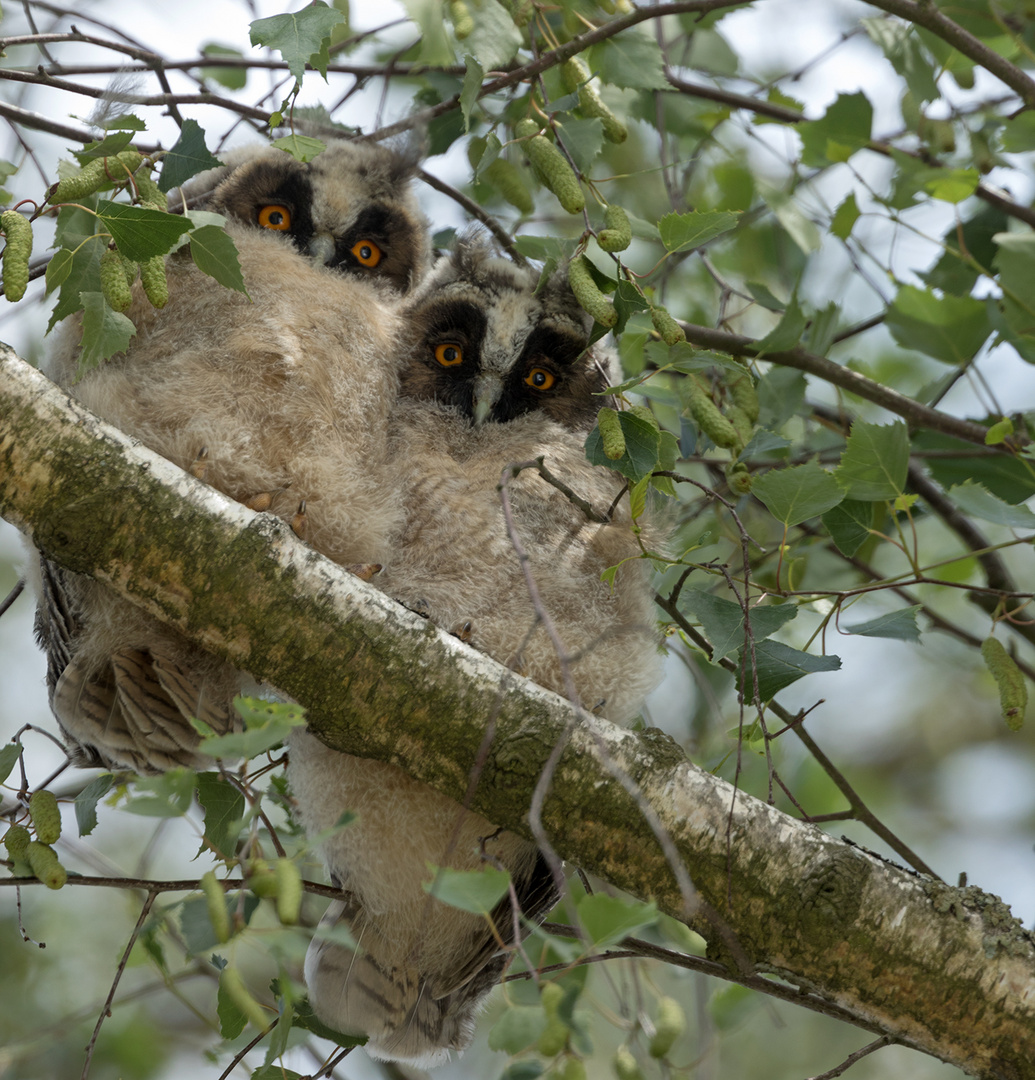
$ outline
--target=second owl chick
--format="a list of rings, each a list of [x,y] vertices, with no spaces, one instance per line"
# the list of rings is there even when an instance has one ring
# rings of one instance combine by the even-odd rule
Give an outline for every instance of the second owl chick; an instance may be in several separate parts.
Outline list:
[[[622,490],[621,478],[586,461],[583,444],[609,380],[594,349],[587,351],[588,321],[562,280],[536,295],[537,275],[496,256],[484,242],[468,237],[436,269],[405,308],[401,399],[393,417],[391,446],[408,515],[377,585],[446,626],[471,619],[474,645],[551,689],[564,693],[562,661],[539,623],[502,510],[498,488],[505,466],[544,456],[547,467],[604,515]],[[550,874],[534,844],[505,832],[386,764],[333,753],[305,733],[292,737],[290,777],[303,821],[311,835],[330,827],[349,809],[360,816],[323,845],[332,878],[346,891],[346,899],[329,909],[325,923],[346,922],[361,947],[357,951],[317,938],[308,951],[306,974],[312,1006],[322,1021],[339,1030],[367,1033],[372,1056],[434,1065],[469,1044],[477,1010],[509,960],[481,919],[450,908],[422,891],[426,861],[465,870],[480,866],[479,841],[509,871],[525,917],[540,921],[556,898]],[[638,546],[621,509],[607,525],[594,522],[531,469],[509,482],[514,528],[527,553],[538,591],[570,658],[568,665],[583,704],[619,721],[636,713],[660,674],[652,600]],[[503,942],[513,942],[511,907],[504,901],[494,920]],[[614,591],[600,578],[604,570],[621,562]],[[491,718],[475,715],[470,722],[482,729]]]
[[[398,494],[377,476],[385,459],[387,422],[395,396],[396,286],[408,286],[420,274],[426,255],[425,224],[408,184],[414,165],[382,147],[335,143],[306,167],[280,151],[265,147],[235,152],[228,166],[202,175],[184,190],[201,196],[203,206],[229,214],[227,229],[237,246],[248,297],[221,287],[197,269],[184,250],[167,258],[170,300],[161,312],[152,308],[136,285],[130,315],[138,330],[127,351],[75,381],[77,326],[67,328],[48,361],[47,372],[93,411],[187,470],[205,449],[204,479],[242,503],[260,495],[271,511],[291,521],[304,502],[306,539],[317,549],[344,564],[377,563],[402,517]],[[81,761],[149,773],[180,765],[200,766],[191,715],[223,732],[235,723],[231,702],[238,685],[238,674],[91,580],[44,564],[37,619],[38,638],[48,653],[48,683],[56,716]]]

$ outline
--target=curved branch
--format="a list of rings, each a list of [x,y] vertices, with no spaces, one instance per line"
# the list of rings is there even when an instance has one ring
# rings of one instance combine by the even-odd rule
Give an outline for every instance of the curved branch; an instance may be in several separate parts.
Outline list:
[[[432,626],[305,546],[281,520],[245,509],[98,420],[5,347],[0,352],[0,509],[44,554],[77,572],[90,574],[209,649],[306,703],[311,729],[336,750],[397,763],[421,781],[459,801],[467,794],[470,766],[482,749],[485,719],[493,716],[497,731],[470,806],[497,823],[527,833],[528,799],[552,747],[573,718],[570,705]],[[771,972],[820,996],[905,1044],[994,1080],[1030,1079],[1035,1058],[1035,943],[999,900],[972,888],[955,889],[907,871],[803,824],[689,763],[678,745],[656,729],[637,733],[585,716],[574,727],[543,808],[543,823],[560,855],[678,916],[684,901],[664,854],[628,792],[609,781],[616,766],[633,778],[690,869],[698,892],[717,910],[756,972]],[[735,967],[721,937],[707,919],[694,923],[727,968]]]

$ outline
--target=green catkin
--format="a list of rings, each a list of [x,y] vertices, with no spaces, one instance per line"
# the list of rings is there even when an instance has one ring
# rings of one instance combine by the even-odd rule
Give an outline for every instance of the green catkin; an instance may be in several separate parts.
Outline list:
[[[38,790],[33,793],[29,802],[29,813],[38,840],[45,844],[53,844],[59,839],[61,831],[61,818],[56,798],[50,790]]]
[[[604,217],[604,228],[597,233],[597,241],[602,250],[609,252],[617,252],[625,250],[631,244],[632,238],[631,224],[626,213],[622,207],[615,204],[610,204],[605,208]]]
[[[752,478],[747,465],[742,462],[730,462],[725,471],[726,479],[730,490],[739,496],[748,494],[752,486]]]
[[[1023,674],[1016,663],[997,638],[989,637],[981,644],[981,653],[986,666],[995,679],[998,689],[1002,715],[1008,727],[1015,731],[1020,730],[1023,723],[1027,702],[1027,689]]]
[[[563,155],[549,139],[538,133],[540,127],[534,120],[525,118],[517,123],[515,133],[523,142],[524,149],[535,172],[542,182],[557,198],[564,209],[571,214],[579,213],[584,209],[585,201],[581,186],[571,166]]]
[[[164,257],[157,254],[140,265],[141,282],[145,293],[152,306],[159,309],[164,308],[169,298],[169,293],[166,275]]]
[[[746,373],[730,381],[728,387],[732,402],[744,411],[752,424],[757,423],[759,415],[759,401],[756,387],[750,373]]]
[[[628,131],[625,124],[621,122],[601,99],[597,90],[589,81],[590,77],[589,70],[579,57],[572,57],[562,66],[561,75],[563,84],[568,91],[578,93],[580,113],[587,119],[601,119],[604,137],[609,141],[618,145],[627,139]]]
[[[626,448],[625,438],[618,413],[613,408],[603,407],[599,411],[597,420],[605,455],[611,460],[618,460],[624,455]]]
[[[668,996],[661,998],[658,1003],[658,1012],[655,1024],[655,1032],[649,1044],[649,1055],[655,1058],[662,1058],[667,1055],[676,1041],[685,1032],[686,1024],[684,1012],[678,1001]]]
[[[60,180],[48,191],[48,201],[52,203],[75,202],[91,194],[108,181],[108,177],[106,173],[104,159],[92,159],[76,173]]]
[[[570,287],[581,307],[599,323],[606,327],[613,327],[618,322],[618,314],[613,305],[599,289],[593,279],[588,261],[583,254],[571,260],[568,267],[568,278]]]
[[[12,825],[7,831],[3,839],[5,845],[11,858],[25,860],[27,849],[31,839],[28,829],[20,825]]]
[[[620,1080],[643,1080],[643,1076],[631,1051],[625,1046],[621,1046],[616,1052],[612,1062],[615,1073]]]
[[[534,13],[534,0],[503,0],[504,6],[508,9],[515,24],[518,28],[522,29],[528,25]]]
[[[450,0],[449,4],[450,16],[454,29],[454,33],[459,42],[465,39],[474,31],[474,21],[464,0]]]
[[[67,882],[67,873],[65,869],[60,863],[56,854],[50,846],[39,841],[30,841],[25,852],[25,856],[35,876],[50,889],[59,889]]]
[[[246,988],[238,970],[234,968],[225,967],[220,975],[220,986],[230,999],[253,1025],[261,1031],[268,1026],[268,1014]]]
[[[649,407],[641,404],[631,406],[630,411],[632,415],[647,423],[656,431],[660,431],[660,426],[656,417]]]
[[[572,1056],[565,1058],[559,1069],[552,1073],[560,1080],[586,1080],[587,1075],[585,1065],[581,1058]]]
[[[123,312],[129,308],[132,302],[132,295],[122,257],[115,249],[107,248],[100,259],[99,274],[102,293],[109,306],[117,312]]]
[[[9,210],[0,214],[0,226],[6,239],[2,260],[3,286],[5,295],[9,301],[16,302],[24,296],[29,281],[29,264],[33,242],[32,226],[20,212]]]
[[[690,396],[689,408],[694,422],[703,433],[709,436],[716,445],[740,453],[745,445],[736,429],[728,419],[724,417],[707,392],[692,375],[688,381]]]
[[[132,287],[140,270],[140,264],[134,260],[128,258],[120,252],[119,254],[126,280],[128,286]]]
[[[110,159],[103,159],[109,162],[106,171],[110,178],[116,183],[123,182],[122,170],[128,175],[136,172],[143,161],[143,157],[137,150],[125,150],[114,156],[119,165],[112,164]]]
[[[540,1036],[537,1045],[538,1052],[546,1057],[554,1057],[562,1051],[567,1044],[569,1033],[568,1027],[558,1015],[558,1009],[564,997],[564,991],[559,983],[550,982],[541,987],[541,1002],[547,1018],[547,1024]]]
[[[161,191],[155,180],[151,177],[150,173],[146,171],[134,177],[137,188],[138,199],[142,207],[166,212],[168,208],[168,199],[166,194]]]
[[[295,925],[298,921],[302,902],[303,890],[301,875],[295,863],[289,858],[279,858],[276,863],[275,872],[277,883],[277,912],[281,923],[285,925]]]
[[[531,214],[534,209],[534,201],[523,183],[520,172],[511,162],[499,158],[483,171],[482,176],[493,185],[503,198],[523,214]]]
[[[264,859],[255,859],[248,866],[248,886],[255,895],[264,898],[272,898],[277,896],[278,890],[278,878]]]
[[[671,346],[686,340],[684,332],[673,316],[663,307],[659,305],[651,307],[650,313],[653,326],[665,344]]]
[[[215,875],[214,871],[209,870],[200,878],[200,884],[206,900],[209,919],[215,933],[218,942],[223,943],[227,942],[231,935],[230,919],[226,904],[225,894]]]
[[[754,425],[744,410],[735,404],[728,404],[725,410],[725,417],[734,427],[743,446],[748,444],[754,432]]]

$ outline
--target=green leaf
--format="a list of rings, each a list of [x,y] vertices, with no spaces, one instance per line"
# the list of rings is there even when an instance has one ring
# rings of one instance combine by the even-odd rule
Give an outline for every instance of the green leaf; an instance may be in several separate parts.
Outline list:
[[[467,54],[465,60],[466,69],[462,89],[460,95],[460,104],[464,122],[464,131],[469,133],[470,125],[470,114],[478,98],[484,75],[484,70],[475,57]]]
[[[626,442],[625,452],[621,458],[613,461],[604,454],[602,439],[598,428],[594,427],[587,438],[585,445],[586,458],[593,464],[601,465],[619,472],[634,484],[652,472],[657,466],[660,450],[660,433],[653,425],[629,412],[620,412],[619,419]]]
[[[980,181],[980,172],[975,168],[960,168],[948,170],[939,170],[928,177],[924,182],[923,186],[934,198],[954,204],[961,202],[973,195]]]
[[[105,130],[134,131],[145,131],[147,128],[146,122],[131,113],[125,113],[121,115],[112,117],[104,121],[102,126]]]
[[[767,353],[786,351],[798,344],[808,322],[807,316],[800,306],[795,292],[776,327],[755,345],[760,357]]]
[[[193,770],[178,768],[156,777],[139,778],[134,787],[135,795],[124,804],[124,809],[138,815],[156,817],[180,817],[191,807],[197,778]]]
[[[48,323],[48,332],[60,321],[82,307],[81,295],[82,291],[96,291],[99,285],[99,263],[106,246],[104,240],[96,236],[98,225],[96,217],[86,210],[68,206],[59,211],[54,243],[71,252],[71,268],[64,275],[60,288],[59,298]]]
[[[113,237],[119,250],[125,257],[142,263],[155,256],[166,254],[182,234],[190,230],[192,223],[181,215],[168,214],[160,211],[102,200],[98,204],[98,215],[103,226]]]
[[[433,879],[421,883],[424,891],[452,907],[478,915],[489,915],[507,892],[511,876],[507,871],[488,866],[472,871],[462,871],[438,867],[429,862],[428,866]]]
[[[569,118],[558,124],[561,136],[580,172],[588,172],[593,163],[598,156],[604,144],[603,125],[601,120],[596,118],[586,119]]]
[[[21,744],[17,742],[13,742],[4,746],[0,751],[0,784],[4,783],[17,762],[22,750]]]
[[[402,0],[404,6],[410,19],[418,24],[421,34],[420,47],[417,59],[418,63],[432,67],[442,67],[452,65],[455,61],[454,49],[447,30],[441,0]]]
[[[935,432],[919,432],[913,441],[914,451],[921,454],[932,453],[925,460],[925,465],[936,481],[944,487],[972,480],[981,484],[1003,501],[1012,504],[1021,502],[1035,495],[1035,478],[1030,463],[1005,454],[990,454],[975,456],[975,445]],[[960,456],[946,456],[947,452],[956,451]]]
[[[836,482],[843,488],[849,498],[862,501],[877,501],[894,498],[904,492],[909,460],[909,438],[907,425],[899,420],[889,426],[857,421],[853,425],[839,466],[835,471]]]
[[[302,135],[293,132],[288,135],[274,140],[271,145],[289,154],[300,162],[305,163],[310,161],[326,148],[326,144],[323,140]]]
[[[515,24],[511,15],[495,0],[477,0],[468,6],[474,21],[474,29],[463,43],[463,47],[473,55],[484,70],[497,70],[504,67],[514,58],[522,44],[522,34]]]
[[[1011,505],[999,499],[979,483],[968,480],[949,489],[948,495],[964,512],[972,516],[1004,526],[1027,529],[1035,528],[1035,514],[1024,505]]]
[[[1002,307],[1007,323],[1014,332],[1029,342],[1035,341],[1035,234],[1030,233],[998,233],[994,238],[999,250],[993,263],[1000,272],[1000,283],[1003,290]]]
[[[861,19],[861,23],[869,36],[882,50],[896,71],[905,81],[916,103],[936,101],[940,97],[932,68],[913,26],[908,22],[882,16]]]
[[[830,226],[831,232],[841,240],[846,240],[850,234],[860,214],[854,193],[850,193],[840,204],[833,215]]]
[[[760,699],[764,702],[769,700],[778,692],[804,676],[812,673],[838,670],[841,666],[841,659],[835,655],[819,656],[806,653],[774,641],[761,641],[754,648]],[[746,701],[754,699],[754,683],[750,668],[750,650],[745,649],[740,664],[740,687]]]
[[[200,956],[221,946],[214,931],[209,917],[207,900],[203,895],[195,894],[185,900],[180,909],[180,928],[189,953],[194,956]],[[244,924],[248,924],[261,902],[259,898],[247,892],[243,899],[242,912]],[[239,903],[238,895],[226,895],[225,900],[232,928]]]
[[[242,828],[245,809],[244,798],[240,791],[216,773],[207,772],[197,775],[197,792],[198,800],[204,809],[204,838],[206,845],[222,858],[229,859],[235,854],[237,838]]]
[[[594,945],[600,948],[614,943],[656,923],[658,918],[657,906],[653,901],[649,903],[627,900],[599,893],[583,896],[577,907],[579,921],[586,931]]]
[[[902,285],[887,313],[886,324],[897,342],[904,347],[914,349],[943,362],[959,365],[970,361],[992,332],[983,301],[970,297],[954,296],[936,297],[932,291]]]
[[[813,461],[803,465],[771,470],[754,478],[751,493],[758,498],[777,519],[789,527],[824,513],[843,500],[844,494],[833,476]]]
[[[217,990],[217,1017],[219,1021],[220,1034],[224,1040],[231,1041],[237,1038],[247,1025],[247,1018],[230,996],[226,993],[220,979]]]
[[[822,515],[822,520],[839,551],[848,558],[853,557],[869,537],[873,521],[874,507],[873,503],[850,499],[846,499]]]
[[[1003,123],[999,133],[1001,148],[1008,153],[1023,153],[1035,150],[1035,112],[1025,111],[1008,119]]]
[[[198,268],[224,286],[247,294],[240,266],[237,249],[233,241],[220,226],[208,225],[194,230],[189,236],[191,255]]]
[[[1009,417],[1005,417],[989,427],[985,436],[985,444],[990,446],[995,445],[1000,445],[1013,435],[1015,430],[1013,422]]]
[[[818,250],[822,240],[822,235],[816,223],[806,215],[792,194],[760,183],[758,187],[760,193],[784,230],[803,254],[809,255]]]
[[[255,1070],[251,1075],[251,1080],[304,1080],[302,1075],[279,1064],[270,1063],[262,1066]]]
[[[96,807],[99,800],[105,796],[113,785],[114,777],[109,772],[94,778],[76,797],[74,804],[79,836],[83,837],[89,835],[97,825],[97,818]],[[0,764],[0,774],[4,772]],[[0,775],[1,783],[4,776]]]
[[[219,166],[221,162],[208,151],[205,141],[205,133],[195,120],[187,118],[184,122],[177,141],[164,157],[162,170],[158,183],[160,190],[166,193],[202,171]]]
[[[665,75],[663,55],[654,35],[640,27],[633,27],[628,30],[607,40],[591,49],[587,58],[588,67],[599,76],[602,82],[625,88],[652,90],[669,90],[670,86]]]
[[[84,312],[82,327],[82,338],[79,362],[81,371],[96,367],[113,355],[123,351],[128,347],[131,338],[137,331],[131,320],[124,315],[115,311],[109,306],[100,292],[82,292],[80,298]]]
[[[659,219],[658,228],[662,241],[668,251],[673,252],[699,247],[720,235],[733,229],[737,226],[740,216],[739,212],[725,211],[713,211],[709,212],[670,213]]]
[[[62,247],[54,255],[49,262],[45,273],[46,291],[47,295],[60,286],[69,276],[72,270],[74,260],[72,252]]]
[[[250,759],[283,742],[293,729],[305,723],[304,707],[295,704],[266,702],[260,699],[238,697],[234,699],[234,706],[244,719],[245,730],[222,736],[214,736],[204,730],[204,726],[194,722],[203,736],[198,751],[214,758],[241,758]]]
[[[966,296],[972,291],[981,271],[967,263],[958,252],[961,239],[965,250],[973,260],[991,276],[994,257],[998,249],[993,238],[998,233],[1006,230],[1009,221],[1005,211],[993,206],[984,206],[960,226],[953,223],[941,239],[947,249],[933,268],[921,276],[928,286],[958,296]]]
[[[508,1005],[490,1031],[488,1037],[488,1045],[491,1050],[504,1052],[512,1055],[517,1054],[536,1043],[546,1026],[546,1017],[542,1006]]]
[[[741,606],[737,603],[701,590],[692,590],[681,594],[679,606],[691,612],[701,624],[713,649],[712,661],[717,662],[745,645],[744,614]],[[751,628],[753,638],[757,641],[764,640],[798,615],[798,608],[793,604],[755,606],[751,610]]]
[[[296,81],[302,80],[307,62],[321,54],[324,50],[333,28],[346,20],[341,12],[329,7],[320,0],[314,1],[296,13],[288,13],[254,21],[249,24],[250,43],[254,46],[263,46],[279,52]],[[326,65],[320,72],[326,78]]]
[[[358,1046],[365,1045],[368,1036],[348,1035],[331,1028],[321,1022],[314,1014],[308,1000],[304,999],[291,1003],[294,1013],[292,1026],[310,1032],[320,1038],[327,1039],[343,1047]]]
[[[525,1059],[511,1062],[500,1075],[499,1080],[537,1080],[544,1072],[544,1065],[536,1060]]]
[[[215,82],[231,90],[241,90],[246,86],[248,71],[245,67],[206,67],[200,69],[201,77]],[[202,56],[213,57],[242,58],[243,54],[240,50],[210,42],[204,45],[201,50]]]
[[[840,319],[841,309],[839,304],[832,302],[824,308],[818,311],[810,317],[807,333],[806,342],[809,351],[820,356],[825,356],[830,348],[836,335]]]
[[[861,623],[844,626],[840,628],[849,634],[871,637],[885,638],[913,642],[920,642],[920,631],[916,623],[916,617],[922,605],[914,605]]]
[[[94,158],[112,156],[117,154],[128,147],[132,140],[134,134],[130,131],[118,131],[105,136],[101,141],[88,143],[79,151],[74,152],[76,158],[82,165]],[[122,177],[125,178],[125,174],[122,170]],[[114,168],[111,172],[114,176]]]
[[[858,150],[868,145],[871,137],[873,109],[869,101],[861,91],[851,94],[840,94],[821,119],[798,124],[796,129],[802,139],[803,147],[802,163],[810,167],[823,167],[832,162],[843,162]]]

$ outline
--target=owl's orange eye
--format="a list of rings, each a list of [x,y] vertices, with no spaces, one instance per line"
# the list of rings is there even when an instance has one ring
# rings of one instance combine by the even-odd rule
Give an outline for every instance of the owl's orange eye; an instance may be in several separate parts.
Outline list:
[[[277,231],[284,231],[290,228],[291,222],[291,212],[285,205],[273,204],[261,208],[258,215],[258,222],[261,227]]]
[[[525,384],[539,390],[546,390],[551,388],[556,380],[554,375],[547,371],[541,368],[533,368],[524,379]]]
[[[352,253],[361,265],[370,268],[376,267],[382,258],[382,252],[379,246],[371,240],[360,240],[351,249]]]
[[[436,359],[441,365],[446,367],[458,365],[462,362],[463,358],[462,348],[458,345],[453,343],[443,343],[436,346],[434,354]]]

